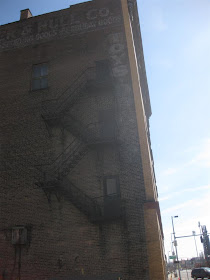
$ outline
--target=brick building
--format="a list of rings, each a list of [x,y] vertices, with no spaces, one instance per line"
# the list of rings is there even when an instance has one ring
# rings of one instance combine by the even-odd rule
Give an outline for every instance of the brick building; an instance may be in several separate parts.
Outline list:
[[[47,279],[142,279],[159,280],[165,279],[163,237],[157,191],[155,182],[149,132],[149,118],[151,114],[136,0],[93,0],[51,13],[33,17],[29,9],[21,11],[20,21],[0,26],[0,108],[1,128],[0,139],[1,149],[0,172],[1,191],[0,204],[0,279],[42,280]]]

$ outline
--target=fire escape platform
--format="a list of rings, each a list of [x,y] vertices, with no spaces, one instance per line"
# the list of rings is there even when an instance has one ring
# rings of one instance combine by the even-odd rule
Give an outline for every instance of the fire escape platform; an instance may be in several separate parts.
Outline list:
[[[113,78],[111,77],[107,79],[90,79],[87,81],[86,88],[88,93],[89,93],[93,92],[98,91],[96,92],[100,94],[100,92],[104,90],[109,90],[107,91],[113,93],[114,91],[114,87],[115,83]]]

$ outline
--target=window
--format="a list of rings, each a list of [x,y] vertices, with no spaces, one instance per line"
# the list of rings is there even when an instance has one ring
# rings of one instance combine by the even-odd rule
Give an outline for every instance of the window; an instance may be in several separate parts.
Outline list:
[[[107,219],[111,219],[119,217],[122,215],[121,201],[120,192],[119,181],[119,177],[117,176],[106,176],[108,177],[104,177],[104,217]]]
[[[32,90],[36,90],[43,89],[48,87],[48,76],[47,78],[48,72],[48,65],[46,63],[42,63],[44,64],[33,65],[32,74]]]
[[[106,196],[114,196],[119,195],[120,192],[119,187],[119,180],[118,176],[109,176],[104,178],[104,192]]]
[[[102,60],[100,61],[96,61],[96,77],[97,81],[108,81],[110,78],[110,65],[108,61],[106,60]]]
[[[115,115],[113,110],[106,110],[104,111],[100,111],[99,114],[100,133],[100,136],[104,139],[110,140],[115,138],[115,127],[116,129],[115,120]]]

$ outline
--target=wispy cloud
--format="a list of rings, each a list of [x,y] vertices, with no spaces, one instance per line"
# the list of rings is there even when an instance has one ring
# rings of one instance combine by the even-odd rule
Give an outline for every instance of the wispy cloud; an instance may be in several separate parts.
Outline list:
[[[163,71],[171,70],[174,66],[174,64],[173,59],[169,58],[166,54],[162,55],[158,54],[157,56],[154,56],[150,63],[151,63],[152,66],[156,67],[160,70],[165,70]]]
[[[210,191],[204,193],[200,196],[196,196],[195,198],[185,202],[168,208],[161,212],[163,215],[163,217],[167,217],[167,222],[166,226],[164,230],[165,234],[169,234],[171,231],[171,215],[177,214],[180,216],[179,217],[176,221],[176,230],[181,234],[187,235],[189,231],[194,230],[197,226],[199,220],[201,223],[201,225],[206,225],[208,229],[210,228],[209,215],[209,209]]]
[[[189,200],[183,203],[179,204],[176,205],[168,208],[161,211],[162,214],[171,213],[169,212],[173,213],[176,212],[176,211],[187,207],[191,207],[195,204],[195,200],[194,199],[190,199],[192,200]]]
[[[187,164],[190,165],[200,165],[198,166],[209,168],[210,166],[210,138],[206,139],[205,138],[205,142],[204,140],[200,150],[197,155],[194,156],[192,160]]]
[[[179,177],[181,174],[186,168],[190,169],[190,166],[194,166],[202,168],[209,168],[210,166],[210,138],[206,138],[201,141],[197,145],[192,147],[191,149],[190,146],[186,152],[191,154],[187,157],[190,158],[185,162],[181,162],[177,163],[177,166],[169,167],[164,170],[160,171],[158,175],[159,179],[162,177],[168,176],[172,176],[175,174],[179,173]]]
[[[145,27],[149,29],[150,31],[161,32],[162,32],[168,29],[164,16],[164,12],[163,10],[157,1],[152,1],[154,0],[150,1],[149,5],[144,4],[144,0],[141,5],[145,5],[145,8],[148,9],[148,13],[151,15],[147,18],[145,18],[146,22],[146,23]],[[145,2],[146,4],[146,1]]]
[[[162,172],[162,174],[167,176],[168,175],[175,174],[178,170],[178,168],[168,168]]]
[[[171,197],[172,196],[167,196],[163,197],[160,197],[159,200],[160,202],[163,201],[169,200]]]
[[[180,225],[180,230],[182,231],[186,230],[187,231],[188,229],[185,224],[186,222],[186,224],[190,222],[191,224],[195,223],[196,220],[197,222],[201,219],[201,223],[208,224],[210,227],[209,220],[209,209],[210,191],[206,191],[202,195],[198,195],[192,199],[186,201],[173,206],[167,208],[162,211],[161,212],[164,217],[170,217],[170,216],[175,214],[177,215],[182,214],[179,216],[182,216],[182,220],[187,218],[187,220],[185,220],[184,224]]]
[[[201,30],[200,28],[199,31],[195,32],[193,37],[191,41],[187,44],[184,51],[186,56],[185,56],[189,61],[195,65],[195,62],[204,65],[203,62],[204,60],[206,64],[208,60],[209,62],[210,60],[209,54],[210,42],[210,21],[208,22],[206,22],[206,27]]]
[[[183,189],[179,191],[170,193],[170,194],[160,198],[159,201],[164,201],[168,200],[173,199],[177,196],[179,196],[185,193],[190,193],[202,191],[206,190],[210,190],[210,185],[204,185],[206,186],[201,186],[189,188]]]
[[[152,22],[151,22],[153,29],[159,32],[160,32],[164,31],[168,29],[168,27],[165,21],[164,20],[163,12],[162,9],[159,8],[161,7],[153,6],[151,10],[151,18]]]

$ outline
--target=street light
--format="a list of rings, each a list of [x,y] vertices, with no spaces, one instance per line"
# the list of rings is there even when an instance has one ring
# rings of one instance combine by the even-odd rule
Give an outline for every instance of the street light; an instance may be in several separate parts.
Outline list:
[[[181,280],[181,276],[179,263],[178,254],[177,247],[177,243],[175,234],[174,225],[173,218],[178,218],[178,216],[171,216],[172,224],[174,239],[174,245],[176,253],[177,262],[178,266],[179,278]]]

